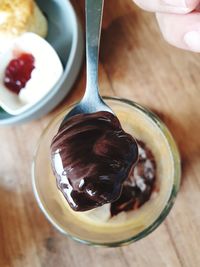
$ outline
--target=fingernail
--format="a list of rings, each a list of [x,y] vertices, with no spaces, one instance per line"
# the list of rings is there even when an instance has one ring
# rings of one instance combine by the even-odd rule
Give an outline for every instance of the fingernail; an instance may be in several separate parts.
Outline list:
[[[182,7],[186,8],[187,7],[186,2],[185,0],[163,0],[166,4],[176,7]]]
[[[192,50],[198,52],[200,52],[200,32],[198,31],[193,31],[186,33],[184,37],[184,40],[187,46]]]

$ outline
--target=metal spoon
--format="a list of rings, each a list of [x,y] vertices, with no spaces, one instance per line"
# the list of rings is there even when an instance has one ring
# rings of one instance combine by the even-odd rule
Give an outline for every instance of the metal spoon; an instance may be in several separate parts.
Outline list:
[[[87,81],[85,93],[83,97],[79,103],[66,115],[62,123],[62,124],[71,117],[78,114],[87,113],[92,113],[100,111],[107,111],[113,113],[113,112],[105,103],[101,97],[99,93],[98,78],[98,68],[99,48],[101,29],[104,0],[86,0],[86,53],[87,75]]]

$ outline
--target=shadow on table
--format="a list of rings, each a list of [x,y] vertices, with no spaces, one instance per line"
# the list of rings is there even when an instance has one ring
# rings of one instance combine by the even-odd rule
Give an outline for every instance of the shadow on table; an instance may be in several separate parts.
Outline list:
[[[129,57],[129,53],[132,54],[134,50],[135,50],[140,46],[139,42],[141,31],[141,26],[140,21],[138,17],[138,11],[136,12],[134,4],[133,5],[132,1],[129,9],[123,7],[118,4],[123,2],[121,1],[109,1],[105,3],[104,21],[103,19],[104,24],[102,30],[102,34],[100,50],[100,59],[102,63],[110,64],[108,62],[115,62],[117,58],[119,64],[119,58],[125,58]],[[109,12],[109,8],[113,8],[114,5],[116,10],[116,16],[112,17],[109,17],[110,14],[114,14],[113,12]],[[134,31],[134,35],[130,34]]]
[[[183,184],[185,177],[186,179],[189,173],[191,174],[192,169],[194,165],[199,164],[200,156],[200,126],[198,123],[200,120],[200,116],[198,119],[198,114],[186,114],[182,115],[181,120],[176,119],[173,115],[174,114],[165,114],[161,112],[156,110],[151,110],[159,116],[162,121],[166,124],[173,136],[178,146],[180,152],[182,165],[182,182]]]

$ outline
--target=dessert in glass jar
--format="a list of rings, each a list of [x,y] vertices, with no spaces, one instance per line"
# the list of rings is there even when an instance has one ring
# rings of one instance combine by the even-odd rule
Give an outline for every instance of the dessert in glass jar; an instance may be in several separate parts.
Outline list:
[[[60,169],[66,171],[61,163],[64,164],[63,158],[60,163],[56,162],[56,171],[55,169],[55,161],[52,165],[52,155],[58,154],[61,155],[58,144],[62,145],[65,140],[63,131],[61,137],[61,142],[56,143],[55,138],[61,131],[60,125],[66,113],[70,111],[72,107],[59,114],[49,125],[44,132],[41,138],[34,158],[33,169],[33,186],[35,195],[39,205],[47,218],[58,230],[74,239],[86,244],[102,246],[118,246],[138,240],[144,237],[154,230],[165,218],[173,205],[180,183],[180,160],[179,153],[174,140],[166,126],[160,120],[155,114],[143,107],[129,100],[107,97],[103,99],[112,109],[118,118],[122,128],[130,139],[133,156],[138,157],[132,160],[132,167],[128,166],[127,178],[123,179],[122,185],[118,191],[118,196],[112,197],[107,201],[110,191],[103,192],[97,196],[97,192],[100,187],[94,189],[94,183],[92,186],[83,179],[77,180],[74,184],[65,179],[68,173],[64,172],[59,175],[55,172]],[[118,149],[115,137],[109,138],[116,146],[111,146],[114,160],[116,154],[123,155],[123,161],[127,159],[126,157],[130,151],[128,147],[119,139]],[[84,159],[79,163],[95,161],[87,153],[87,139],[79,139],[78,150],[80,154],[76,153],[76,157]],[[76,199],[72,193],[75,187],[78,180],[79,192],[87,192],[86,203]],[[100,166],[105,166],[106,172],[108,169],[105,159],[107,156],[108,146],[102,141],[95,151],[106,154]],[[73,175],[83,171],[83,166],[73,169]],[[91,173],[95,171],[93,164],[89,169]],[[115,160],[114,169],[120,163]],[[94,204],[97,199],[100,203],[100,206]],[[117,135],[121,138],[124,132]],[[136,140],[137,146],[136,150],[134,140]],[[106,188],[106,181],[103,187]],[[85,173],[82,177],[86,178]],[[133,141],[130,136],[134,137]],[[99,176],[104,179],[103,175]],[[59,180],[59,177],[64,178]]]

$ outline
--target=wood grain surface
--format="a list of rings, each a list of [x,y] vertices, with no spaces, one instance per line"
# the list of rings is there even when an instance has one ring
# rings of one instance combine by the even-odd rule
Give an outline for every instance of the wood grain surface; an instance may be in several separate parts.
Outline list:
[[[68,96],[59,107],[48,115],[39,120],[14,127],[0,127],[0,267],[84,267],[88,266],[99,267],[196,267],[200,266],[200,115],[200,55],[176,49],[167,44],[162,38],[153,14],[145,12],[139,9],[129,0],[106,0],[105,5],[100,56],[100,86],[102,95],[112,95],[134,100],[149,107],[159,115],[169,127],[175,138],[181,151],[183,172],[181,188],[174,207],[170,214],[162,225],[150,235],[144,239],[129,246],[115,249],[95,248],[82,245],[65,237],[56,231],[47,221],[37,206],[32,190],[31,181],[31,162],[38,139],[43,129],[61,108],[79,99],[83,95],[85,84],[85,69],[84,65],[75,85]],[[84,26],[84,0],[73,0],[74,6]]]

